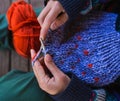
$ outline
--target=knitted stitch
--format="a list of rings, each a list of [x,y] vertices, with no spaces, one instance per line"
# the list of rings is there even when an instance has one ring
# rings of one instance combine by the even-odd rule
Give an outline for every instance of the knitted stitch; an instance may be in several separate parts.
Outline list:
[[[53,56],[53,59],[58,67],[63,71],[66,72],[73,72],[77,77],[86,82],[95,86],[102,86],[107,85],[115,81],[120,75],[120,48],[120,33],[118,33],[115,29],[115,20],[117,16],[116,14],[108,13],[104,13],[92,12],[87,15],[83,16],[79,16],[80,20],[79,22],[78,18],[76,22],[79,27],[80,27],[80,31],[78,31],[75,35],[71,37],[65,42],[63,42],[64,36],[70,33],[63,33],[63,31],[64,27],[62,27],[55,32],[50,32],[47,38],[46,43],[46,49],[47,47],[49,53]],[[73,29],[75,29],[75,26],[73,26]]]
[[[96,99],[95,97],[94,101],[105,101],[106,95],[106,93],[104,89],[97,89],[99,90],[94,90],[94,91],[96,95]]]

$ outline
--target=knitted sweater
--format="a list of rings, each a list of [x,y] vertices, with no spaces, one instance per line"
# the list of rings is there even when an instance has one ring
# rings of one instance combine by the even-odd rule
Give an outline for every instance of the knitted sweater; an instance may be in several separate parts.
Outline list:
[[[70,85],[67,88],[64,92],[58,95],[54,96],[52,96],[55,100],[56,101],[68,101],[69,98],[69,101],[81,101],[82,98],[82,101],[93,101],[91,100],[98,101],[105,101],[103,100],[110,101],[117,101],[120,99],[116,99],[114,96],[114,94],[109,94],[101,93],[101,91],[96,93],[96,95],[95,92],[92,92],[92,90],[90,91],[89,87],[84,85],[84,83],[82,86],[81,80],[78,80],[78,78],[74,76],[72,76]],[[66,10],[69,15],[69,17],[73,17],[74,16],[78,13],[79,13],[80,10],[78,9],[77,8],[74,12],[74,8],[73,6],[72,10]],[[67,3],[64,2],[68,2],[63,0],[58,0],[61,2],[65,9],[69,7],[70,3],[71,3],[72,6],[73,3],[71,1]],[[95,1],[95,0],[92,1],[92,6],[90,6],[91,4],[88,5],[84,11],[87,13],[90,9],[93,6],[99,2],[97,2],[98,0]],[[119,21],[117,21],[117,25],[116,27],[118,31],[119,29]],[[75,0],[74,2],[78,2],[78,0]],[[70,31],[67,32],[70,33],[71,30],[72,29],[69,29]],[[79,7],[79,6],[75,6],[75,3],[74,4],[75,7]],[[105,1],[104,0],[101,0],[101,1]],[[76,3],[76,5],[79,4],[77,3]],[[75,28],[74,26],[73,30]],[[63,63],[63,61],[60,62]],[[95,95],[95,96],[93,96],[91,95]],[[109,0],[105,0],[106,1],[107,1]],[[82,90],[80,89],[83,88]],[[73,14],[74,13],[76,14]],[[119,20],[119,17],[118,18]],[[78,82],[75,82],[76,81]]]
[[[46,43],[46,48],[51,55],[52,55],[54,60],[56,64],[62,71],[67,72],[71,72],[75,74],[78,78],[84,81],[89,84],[96,86],[102,86],[107,85],[115,81],[120,75],[120,48],[120,33],[115,31],[115,23],[117,15],[116,14],[108,13],[92,12],[84,16],[79,16],[80,20],[80,22],[78,18],[75,26],[74,25],[72,30],[77,29],[76,25],[79,26],[80,30],[71,37],[65,42],[63,42],[65,36],[71,33],[72,31],[68,33],[63,33],[63,27],[55,32],[50,32],[47,38]]]

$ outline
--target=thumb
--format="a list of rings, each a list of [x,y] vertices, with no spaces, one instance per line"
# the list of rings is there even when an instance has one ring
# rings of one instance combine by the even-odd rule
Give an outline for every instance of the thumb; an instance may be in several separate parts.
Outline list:
[[[31,56],[31,60],[33,60],[36,55],[36,53],[34,49],[32,49],[30,50]]]
[[[58,77],[56,76],[58,75],[63,72],[57,67],[53,61],[51,56],[48,54],[47,54],[44,59],[45,59],[44,62],[45,60],[45,64],[54,77]]]

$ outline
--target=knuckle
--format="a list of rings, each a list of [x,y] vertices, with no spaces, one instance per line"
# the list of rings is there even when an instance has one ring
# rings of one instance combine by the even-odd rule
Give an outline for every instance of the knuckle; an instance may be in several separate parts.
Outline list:
[[[63,9],[62,5],[58,2],[60,1],[55,1],[55,6],[53,6],[57,9]]]
[[[61,75],[60,73],[59,79],[60,81],[65,79],[66,77],[66,75],[62,73]]]
[[[60,3],[58,1],[54,1],[54,5],[58,5]]]
[[[38,16],[37,21],[40,22],[40,18]]]
[[[39,23],[42,19],[42,15],[40,14],[37,18],[37,19]]]
[[[34,65],[36,67],[40,67],[41,66],[39,62],[37,60]]]
[[[55,1],[55,4],[58,8],[59,6],[57,5],[60,5],[59,1]]]
[[[70,18],[69,17],[67,13],[65,13],[65,14],[66,19]]]
[[[47,30],[48,32],[49,27],[44,25],[42,27],[41,34],[46,34]]]
[[[40,18],[37,18],[38,23],[40,24],[41,22]]]
[[[52,17],[48,15],[45,19],[45,22],[48,26],[51,22],[51,18],[49,17]]]

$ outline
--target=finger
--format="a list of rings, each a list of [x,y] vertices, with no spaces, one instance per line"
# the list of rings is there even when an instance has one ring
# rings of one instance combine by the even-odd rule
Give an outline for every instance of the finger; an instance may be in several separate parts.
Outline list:
[[[47,54],[44,59],[46,65],[49,70],[54,77],[58,77],[56,76],[62,73],[62,71],[60,71],[58,67],[57,67],[53,61],[51,56],[48,54]]]
[[[31,56],[31,60],[33,60],[36,55],[36,53],[34,49],[32,49],[30,50]]]
[[[41,31],[40,34],[41,32],[40,37],[44,40],[47,34],[50,27],[50,26],[55,19],[56,19],[60,12],[60,10],[55,8],[52,8],[44,20],[44,21],[42,25]]]
[[[36,54],[35,50],[31,49],[30,51],[31,55],[31,59],[33,59],[36,55]],[[35,67],[33,70],[36,77],[38,78],[38,75],[35,69]]]
[[[54,30],[61,26],[62,25],[68,20],[68,16],[67,13],[64,13],[58,17],[57,18],[56,20],[55,18],[55,22],[54,20],[50,27],[53,31]]]
[[[43,67],[38,60],[34,63],[34,65],[33,70],[35,74],[35,76],[38,78],[36,79],[42,80],[45,76],[46,75]],[[32,48],[31,50],[31,58],[33,58],[33,57],[36,53]]]
[[[41,63],[37,60],[34,65],[33,70],[36,76],[40,83],[41,82],[42,82],[44,78],[46,75],[44,69],[44,67],[40,64]]]
[[[43,23],[46,16],[50,10],[50,7],[48,6],[46,6],[42,11],[38,17],[37,18],[38,21],[40,25],[41,27]]]
[[[40,61],[40,63],[44,62],[44,57],[40,57],[38,60]]]

